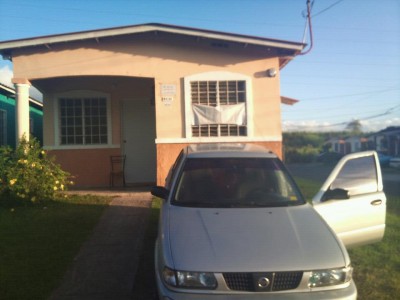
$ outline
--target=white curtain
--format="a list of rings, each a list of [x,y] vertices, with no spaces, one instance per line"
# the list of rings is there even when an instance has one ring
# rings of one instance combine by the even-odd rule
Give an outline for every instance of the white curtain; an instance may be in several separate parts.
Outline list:
[[[192,125],[217,124],[229,124],[244,125],[246,124],[245,103],[239,103],[241,104],[227,105],[219,105],[214,107],[205,105],[195,104],[192,105],[193,118],[192,119]]]

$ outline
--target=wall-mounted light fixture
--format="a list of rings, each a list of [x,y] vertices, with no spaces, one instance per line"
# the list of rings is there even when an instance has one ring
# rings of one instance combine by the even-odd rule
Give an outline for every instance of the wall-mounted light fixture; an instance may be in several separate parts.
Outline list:
[[[12,61],[12,55],[8,53],[5,53],[1,54],[1,55],[3,59],[3,60],[7,60]]]
[[[277,72],[275,68],[269,68],[271,69],[267,69],[266,72],[267,76],[270,77],[275,77],[277,74]]]

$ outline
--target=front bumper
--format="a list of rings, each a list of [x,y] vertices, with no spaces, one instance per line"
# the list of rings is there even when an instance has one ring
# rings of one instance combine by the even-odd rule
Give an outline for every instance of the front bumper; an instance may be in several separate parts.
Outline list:
[[[230,292],[224,293],[213,291],[201,291],[201,292],[186,290],[172,290],[165,286],[160,277],[156,274],[157,287],[160,300],[202,300],[206,299],[215,300],[243,300],[247,299],[252,300],[279,299],[298,300],[317,300],[324,299],[328,300],[331,299],[350,300],[357,299],[357,288],[352,280],[347,287],[339,289],[319,291],[299,292],[265,292],[261,293],[253,292],[246,292],[240,293],[236,292],[228,293]]]

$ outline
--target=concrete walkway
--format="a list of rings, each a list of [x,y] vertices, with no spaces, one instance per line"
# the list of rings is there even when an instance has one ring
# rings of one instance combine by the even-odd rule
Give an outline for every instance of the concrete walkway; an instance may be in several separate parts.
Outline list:
[[[50,298],[52,300],[83,299],[87,300],[118,299],[132,299],[132,291],[141,248],[151,204],[151,195],[147,189],[142,191],[81,191],[73,193],[88,194],[96,194],[114,196],[113,200],[100,219],[91,237],[84,244],[66,274],[60,287],[54,291]]]

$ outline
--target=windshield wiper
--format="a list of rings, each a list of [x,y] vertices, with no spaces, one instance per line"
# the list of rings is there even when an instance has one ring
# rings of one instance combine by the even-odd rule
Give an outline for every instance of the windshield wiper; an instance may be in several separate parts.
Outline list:
[[[205,208],[209,207],[211,208],[220,207],[220,204],[215,202],[183,202],[175,201],[171,203],[176,206],[193,207],[205,207]]]
[[[191,207],[214,208],[260,208],[265,207],[263,208],[274,207],[282,207],[295,206],[301,204],[301,203],[291,201],[277,202],[241,202],[225,203],[213,202],[209,201],[193,202],[185,202],[175,201],[171,204],[178,206],[187,207]]]

